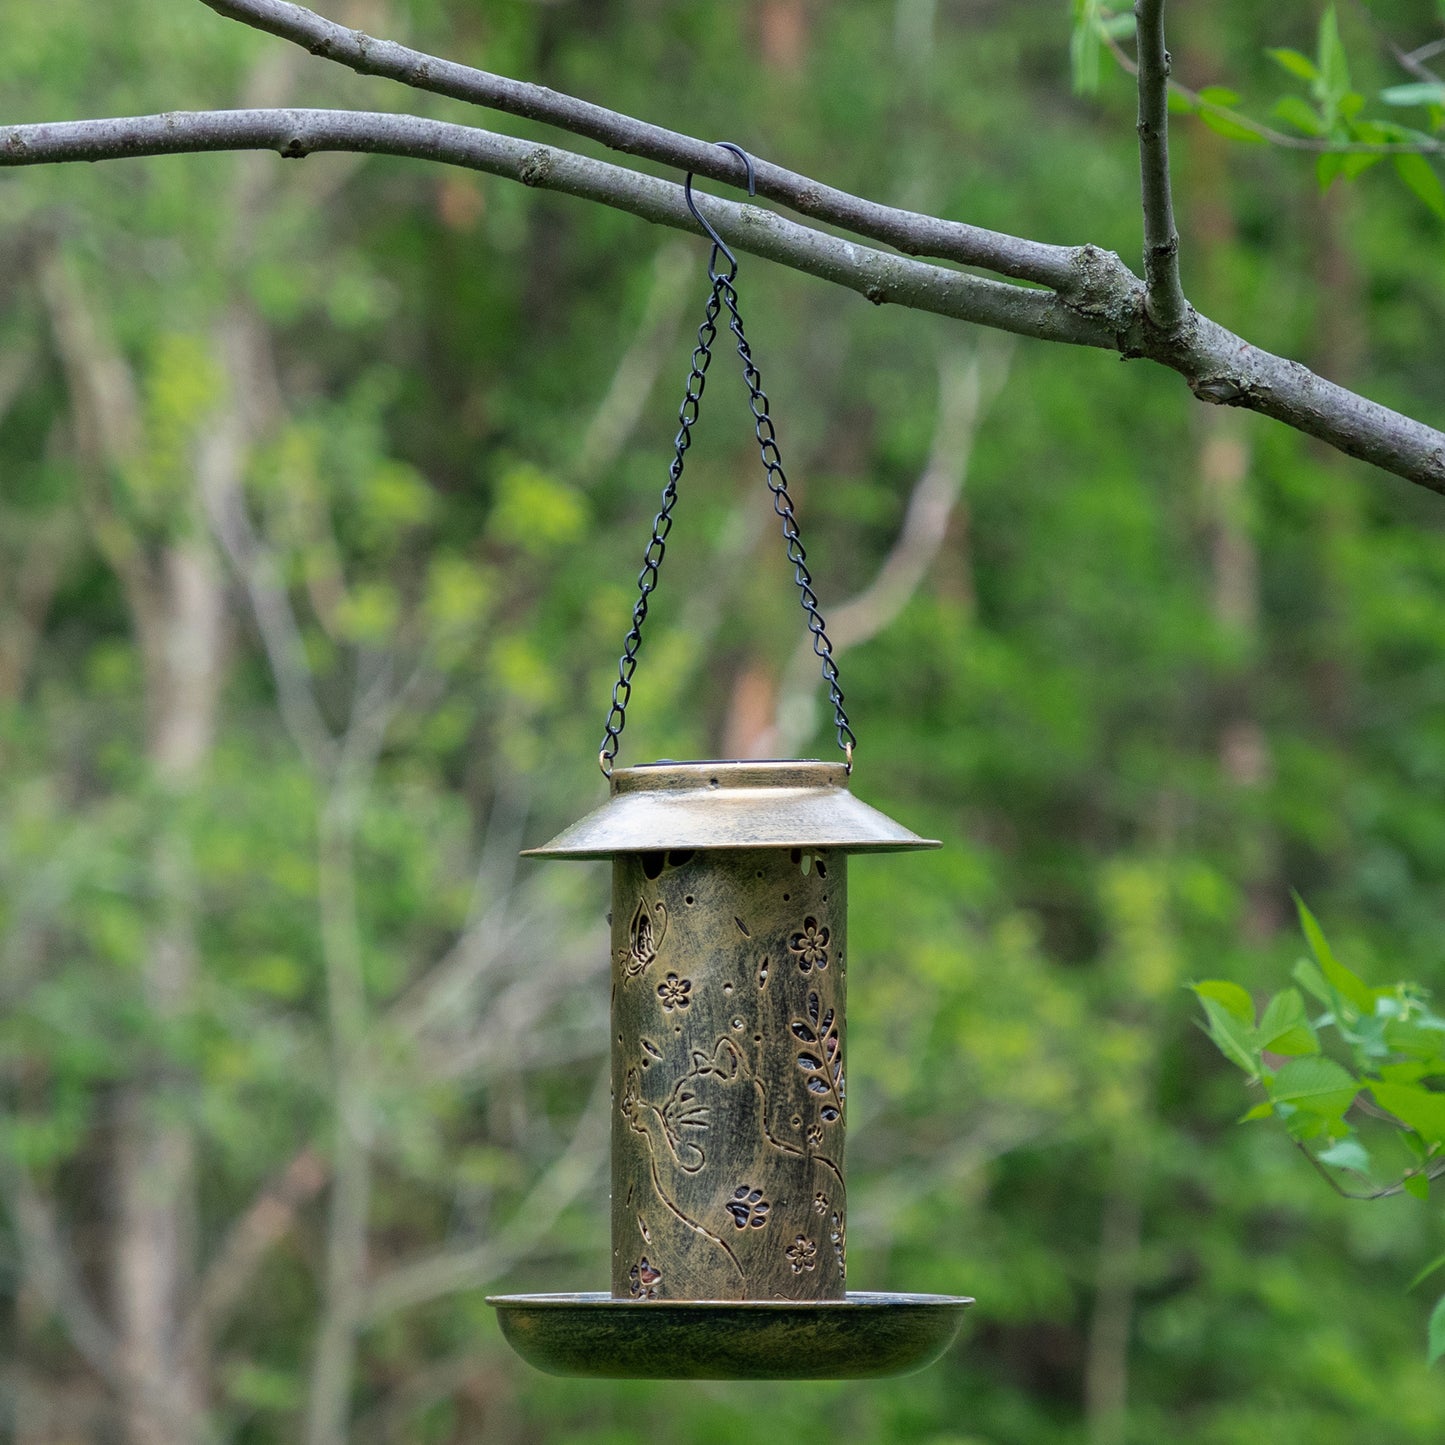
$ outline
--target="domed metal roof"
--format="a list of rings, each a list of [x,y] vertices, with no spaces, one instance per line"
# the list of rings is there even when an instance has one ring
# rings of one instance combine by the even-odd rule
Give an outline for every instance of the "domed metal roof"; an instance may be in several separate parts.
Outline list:
[[[589,859],[606,858],[618,853],[681,849],[767,848],[832,848],[850,852],[887,852],[937,848],[940,844],[917,835],[856,798],[848,790],[844,764],[810,761],[764,761],[664,762],[619,769],[612,774],[610,800],[541,847],[525,851],[524,856]]]

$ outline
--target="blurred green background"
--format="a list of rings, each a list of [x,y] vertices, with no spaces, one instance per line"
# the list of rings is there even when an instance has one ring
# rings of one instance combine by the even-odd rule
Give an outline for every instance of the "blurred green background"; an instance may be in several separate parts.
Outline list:
[[[741,302],[775,413],[860,740],[855,791],[946,846],[940,854],[860,861],[854,870],[850,1284],[972,1294],[980,1301],[943,1362],[904,1382],[759,1386],[558,1382],[529,1371],[502,1343],[484,1293],[606,1286],[604,869],[515,860],[601,798],[595,751],[705,286],[702,242],[511,183],[387,159],[210,155],[5,174],[0,312],[0,1429],[19,1445],[77,1442],[728,1442],[755,1439],[978,1445],[1422,1445],[1442,1439],[1445,1378],[1424,1365],[1426,1298],[1406,1286],[1445,1234],[1430,1204],[1339,1200],[1267,1126],[1235,1127],[1248,1095],[1197,1028],[1183,982],[1207,975],[1278,987],[1300,950],[1287,890],[1297,887],[1362,974],[1440,983],[1445,882],[1445,506],[1259,418],[1196,405],[1174,375],[886,308],[743,257]],[[1132,82],[1108,69],[1096,96],[1072,94],[1065,6],[956,0],[353,0],[337,19],[759,153],[864,195],[1055,242],[1139,252]],[[1219,321],[1438,426],[1445,422],[1445,227],[1380,170],[1320,195],[1309,155],[1233,143],[1182,119],[1174,139],[1186,289]],[[720,353],[689,463],[622,759],[831,753],[734,366]],[[6,122],[252,103],[407,109],[529,134],[525,126],[355,76],[179,0],[6,2],[0,63]],[[1171,14],[1176,75],[1273,95],[1266,45],[1312,49],[1318,9],[1216,0]],[[1431,4],[1375,6],[1402,44],[1440,33]],[[1343,12],[1366,84],[1397,80],[1357,11]]]

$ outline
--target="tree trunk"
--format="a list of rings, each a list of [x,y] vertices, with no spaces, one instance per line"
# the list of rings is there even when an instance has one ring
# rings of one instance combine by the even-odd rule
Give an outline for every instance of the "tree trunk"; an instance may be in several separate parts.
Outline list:
[[[113,1259],[113,1302],[123,1389],[122,1411],[127,1445],[168,1445],[198,1436],[205,1404],[202,1363],[180,1352],[178,1333],[191,1288],[195,1248],[195,1146],[191,1128],[166,1101],[184,1086],[167,1060],[157,1059],[148,1075],[125,1086],[117,1102],[115,1148],[116,1235]],[[159,560],[153,610],[141,627],[146,666],[147,751],[154,777],[168,802],[175,805],[198,781],[213,745],[222,668],[224,613],[222,580],[207,546],[189,538],[166,545]],[[163,917],[151,938],[142,984],[146,1006],[159,1019],[175,1019],[190,1006],[197,964],[189,848],[181,829],[171,817],[159,827],[153,862]]]

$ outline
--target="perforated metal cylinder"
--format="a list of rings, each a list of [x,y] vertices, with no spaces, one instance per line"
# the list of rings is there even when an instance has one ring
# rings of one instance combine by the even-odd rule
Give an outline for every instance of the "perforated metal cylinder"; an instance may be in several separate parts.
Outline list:
[[[612,1294],[619,1299],[836,1300],[844,1296],[846,1248],[844,1014],[846,966],[846,858],[841,849],[769,847],[630,852],[614,856],[612,922]]]

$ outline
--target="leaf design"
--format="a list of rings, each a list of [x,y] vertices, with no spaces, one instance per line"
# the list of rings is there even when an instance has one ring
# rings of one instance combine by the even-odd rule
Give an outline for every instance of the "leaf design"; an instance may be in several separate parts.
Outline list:
[[[819,991],[809,990],[805,1000],[806,1020],[794,1018],[790,1022],[791,1032],[799,1040],[814,1047],[796,1054],[797,1067],[806,1075],[806,1090],[820,1101],[819,1119],[825,1124],[837,1123],[842,1117],[844,1090],[841,1041],[836,1011],[832,1008],[824,1009]],[[811,1126],[810,1133],[818,1126]]]

